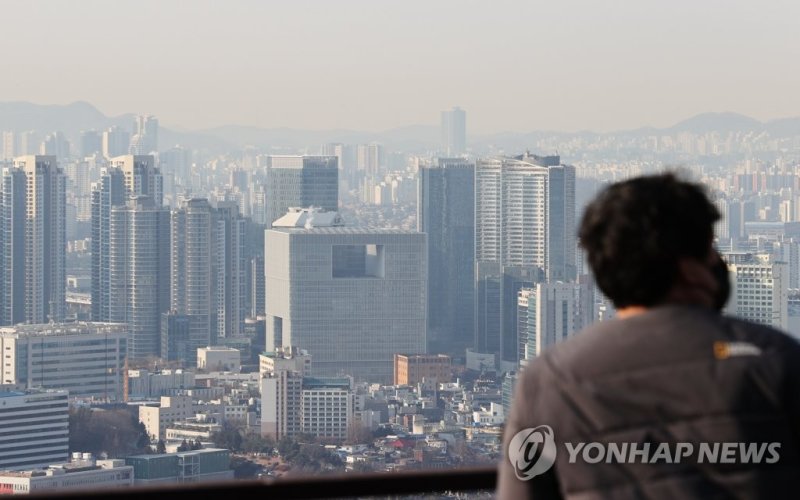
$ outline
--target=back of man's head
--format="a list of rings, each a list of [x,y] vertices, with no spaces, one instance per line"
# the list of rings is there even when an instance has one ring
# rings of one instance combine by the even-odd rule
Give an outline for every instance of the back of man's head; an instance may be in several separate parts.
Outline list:
[[[708,254],[713,237],[713,224],[721,217],[716,208],[709,200],[702,186],[682,180],[672,173],[639,177],[613,184],[602,191],[586,208],[579,232],[580,241],[587,254],[588,261],[600,289],[619,308],[630,306],[653,306],[663,302],[674,284],[678,271],[678,263],[681,258],[688,257],[704,260]]]

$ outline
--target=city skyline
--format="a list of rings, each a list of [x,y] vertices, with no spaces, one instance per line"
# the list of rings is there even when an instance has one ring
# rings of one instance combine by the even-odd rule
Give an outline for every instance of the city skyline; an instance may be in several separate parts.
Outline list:
[[[7,22],[6,36],[15,41],[15,50],[6,55],[6,67],[24,69],[13,72],[16,77],[0,83],[0,93],[10,100],[63,103],[92,98],[101,109],[114,116],[134,109],[157,115],[164,123],[199,129],[230,123],[268,127],[360,128],[376,130],[435,120],[438,111],[457,105],[469,111],[475,131],[549,129],[615,131],[642,125],[663,126],[700,112],[735,110],[763,120],[800,114],[793,100],[800,73],[787,63],[797,57],[798,37],[793,20],[800,17],[800,5],[782,1],[767,9],[741,1],[719,4],[684,1],[668,4],[625,0],[609,12],[608,6],[582,1],[536,4],[513,2],[407,2],[389,7],[363,1],[263,3],[240,0],[186,10],[174,2],[119,2],[111,13],[95,0],[61,5],[55,2],[15,3],[6,13],[9,20],[37,19],[37,30],[29,30],[24,22]],[[119,31],[147,26],[146,36],[120,37]],[[82,27],[91,31],[92,37],[73,36]],[[498,93],[497,76],[507,74],[502,90]],[[52,74],[58,74],[58,86],[50,85]],[[325,75],[325,85],[319,85],[319,73]],[[181,19],[183,29],[176,29],[175,19]],[[147,69],[129,73],[130,67]],[[46,59],[47,65],[31,64]]]

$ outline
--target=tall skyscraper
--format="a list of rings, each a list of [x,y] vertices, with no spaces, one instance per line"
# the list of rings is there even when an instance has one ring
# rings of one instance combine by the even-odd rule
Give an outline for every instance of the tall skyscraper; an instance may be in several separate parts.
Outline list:
[[[292,211],[275,222],[272,229],[265,231],[265,255],[267,334],[267,351],[280,347],[297,346],[314,356],[314,372],[323,376],[350,375],[362,380],[391,383],[393,372],[393,355],[424,353],[426,346],[426,236],[422,233],[401,230],[343,227],[343,222],[336,212],[316,212],[305,209]]]
[[[103,143],[101,134],[94,130],[86,130],[81,132],[80,137],[80,147],[79,152],[82,158],[102,152],[102,143]]]
[[[110,160],[111,166],[119,168],[125,176],[126,188],[128,195],[145,196],[152,198],[154,204],[159,207],[163,204],[163,182],[160,170],[155,165],[155,157],[151,155],[125,155],[116,157]]]
[[[356,155],[357,169],[367,176],[373,178],[379,175],[380,171],[385,165],[385,154],[382,144],[372,143],[370,144],[361,144],[357,146]]]
[[[243,305],[245,280],[244,275],[244,221],[239,215],[238,206],[230,202],[222,202],[215,208],[205,199],[188,199],[172,213],[171,309],[178,314],[189,317],[189,350],[216,344],[218,339],[241,336],[245,313]]]
[[[250,303],[251,304],[250,317],[254,318],[265,315],[265,303],[264,259],[261,255],[250,258],[250,292],[251,296]]]
[[[138,115],[135,120],[136,133],[131,138],[129,147],[127,152],[136,155],[147,155],[158,152],[158,130],[159,126],[158,121],[154,116],[148,115]]]
[[[246,221],[241,217],[238,204],[228,201],[219,201],[216,207],[216,261],[217,275],[215,308],[217,312],[216,338],[233,338],[242,336],[246,314],[245,303],[247,286],[246,279],[246,261],[245,257]]]
[[[2,131],[2,142],[0,146],[2,146],[0,157],[0,160],[9,160],[13,159],[16,155],[17,145],[17,138],[14,131]]]
[[[466,149],[466,112],[459,107],[455,107],[451,110],[441,112],[441,132],[442,142],[441,149],[444,154],[449,157],[454,157],[462,155]]]
[[[50,155],[65,160],[70,156],[71,150],[70,142],[66,138],[62,132],[56,131],[46,136],[40,145],[39,155]]]
[[[114,158],[128,153],[130,141],[130,134],[125,130],[117,126],[113,126],[102,133],[102,154],[107,158]]]
[[[575,167],[560,164],[559,156],[541,157],[527,154],[516,157],[502,157],[478,160],[476,164],[475,193],[476,321],[476,349],[485,352],[499,352],[504,360],[514,362],[518,357],[517,334],[517,294],[520,288],[546,281],[573,281],[576,277],[575,188]]]
[[[420,167],[418,181],[417,229],[428,235],[427,257],[428,261],[428,350],[432,353],[446,353],[459,357],[464,356],[467,348],[474,347],[474,321],[475,201],[474,164],[460,159],[439,159],[436,164]]]
[[[92,220],[92,320],[97,321],[110,321],[109,305],[111,285],[111,264],[110,259],[112,242],[110,233],[112,207],[125,206],[130,196],[149,196],[155,207],[161,207],[162,193],[162,183],[160,171],[154,167],[154,157],[146,155],[142,156],[127,155],[113,158],[110,162],[111,166],[101,169],[101,179],[92,186],[91,216]]]
[[[124,173],[120,169],[111,167],[102,169],[100,180],[93,186],[91,206],[92,248],[92,286],[91,290],[92,302],[92,321],[109,321],[110,317],[109,305],[110,295],[110,257],[111,241],[110,237],[111,211],[114,206],[123,206],[127,198]]]
[[[290,207],[318,207],[328,211],[338,211],[338,168],[335,156],[268,156],[267,161],[267,191],[266,195],[267,211],[267,227],[276,219],[283,216]]]
[[[58,167],[54,156],[24,156],[15,159],[13,168],[8,169],[3,173],[2,222],[0,241],[3,265],[2,324],[31,323],[40,323],[63,320],[66,308],[65,297],[66,214],[65,177]]]
[[[169,309],[170,287],[170,223],[168,210],[155,204],[149,196],[132,196],[124,206],[112,207],[110,222],[110,286],[109,303],[110,321],[129,323],[128,354],[131,359],[141,359],[151,356],[158,356],[161,351],[160,333],[161,325],[161,314]]]

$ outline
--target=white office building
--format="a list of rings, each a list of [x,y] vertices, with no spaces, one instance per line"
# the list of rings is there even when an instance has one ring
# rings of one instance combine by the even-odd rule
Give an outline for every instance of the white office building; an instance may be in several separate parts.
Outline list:
[[[90,490],[131,487],[134,483],[134,476],[133,467],[125,464],[124,460],[117,459],[107,460],[95,460],[91,454],[75,452],[70,462],[51,465],[44,469],[27,468],[23,471],[6,471],[0,472],[0,495],[7,494],[33,494],[48,493],[59,494],[68,490]]]
[[[265,264],[267,335],[267,352],[279,347],[294,346],[306,350],[314,357],[314,373],[319,376],[351,375],[360,380],[390,383],[393,375],[393,357],[395,353],[417,354],[426,352],[426,234],[407,230],[344,227],[338,214],[305,210],[292,212],[274,222],[273,227],[265,232]]]
[[[46,466],[51,463],[66,462],[68,453],[68,415],[69,407],[67,390],[29,390],[25,391],[0,389],[0,470],[27,470]],[[7,487],[2,483],[8,483],[0,478],[0,495]]]
[[[524,288],[518,292],[518,333],[520,353],[520,360],[529,360],[539,356],[544,349],[564,340],[592,323],[594,309],[591,283],[557,283],[540,283],[531,288]]]
[[[160,404],[156,406],[139,406],[139,420],[144,426],[149,436],[154,439],[164,439],[166,435],[166,429],[172,424],[178,421],[185,420],[195,415],[194,410],[192,397],[188,396],[162,396],[160,399]]]
[[[772,326],[785,331],[789,328],[789,299],[788,295],[789,265],[785,262],[775,261],[767,254],[728,253],[723,256],[728,263],[731,283],[731,295],[726,307],[726,313],[754,322]]]
[[[124,324],[80,322],[59,324],[20,325],[0,328],[0,351],[3,357],[2,384],[14,384],[30,388],[61,389],[68,390],[70,398],[82,398],[106,401],[118,401],[122,399],[123,389],[123,378],[128,328]]]

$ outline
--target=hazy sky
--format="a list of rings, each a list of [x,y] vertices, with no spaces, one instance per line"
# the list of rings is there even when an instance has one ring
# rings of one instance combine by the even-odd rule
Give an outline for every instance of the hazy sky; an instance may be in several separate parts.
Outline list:
[[[62,104],[85,99],[110,116],[128,112],[155,113],[163,124],[193,129],[225,124],[377,130],[412,124],[437,124],[440,110],[459,105],[468,111],[468,132],[589,129],[601,131],[650,125],[665,126],[704,111],[737,111],[763,120],[800,114],[800,2],[736,0],[479,1],[451,0],[282,0],[171,1],[167,0],[63,1],[1,2],[3,52],[0,83],[0,99]]]

